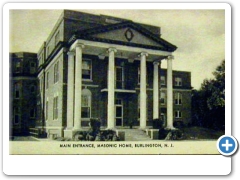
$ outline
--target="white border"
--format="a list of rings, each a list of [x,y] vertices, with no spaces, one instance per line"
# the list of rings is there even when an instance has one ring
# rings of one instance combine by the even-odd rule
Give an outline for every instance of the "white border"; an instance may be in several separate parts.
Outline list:
[[[231,158],[227,158],[219,155],[212,155],[189,156],[185,155],[179,156],[158,156],[152,155],[142,156],[118,156],[114,155],[102,156],[37,156],[33,155],[29,156],[15,156],[9,155],[8,120],[9,110],[4,110],[3,118],[7,120],[2,122],[4,126],[3,131],[3,173],[10,175],[23,175],[27,174],[32,175],[82,175],[86,174],[93,175],[162,175],[183,175],[187,174],[196,175],[228,175],[231,171]],[[105,3],[88,3],[79,5],[74,3],[70,4],[52,4],[54,3],[42,4],[37,3],[31,4],[22,3],[20,4],[5,4],[3,8],[3,45],[3,68],[4,77],[3,81],[4,87],[9,85],[8,71],[9,67],[8,61],[9,51],[9,17],[8,10],[13,8],[18,9],[74,9],[78,7],[82,9],[155,9],[157,7],[164,9],[217,9],[221,8],[226,10],[226,79],[226,134],[231,134],[231,50],[231,20],[231,6],[225,3],[217,4],[212,3],[204,4],[200,3],[186,4],[170,4],[140,3],[136,4],[130,3],[126,5],[122,3],[107,4]],[[3,97],[4,107],[8,105],[9,90],[6,88],[3,89],[4,96]],[[94,171],[90,168],[95,161],[96,165]]]

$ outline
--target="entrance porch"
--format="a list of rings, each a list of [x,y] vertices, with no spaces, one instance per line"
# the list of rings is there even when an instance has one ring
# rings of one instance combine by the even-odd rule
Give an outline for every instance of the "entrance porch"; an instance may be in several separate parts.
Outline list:
[[[67,104],[67,126],[66,131],[77,131],[82,129],[81,124],[82,82],[82,68],[83,54],[98,56],[100,61],[106,61],[108,58],[107,81],[107,86],[101,89],[101,92],[107,94],[107,114],[106,121],[107,129],[114,129],[119,126],[128,126],[132,123],[138,125],[140,129],[145,130],[149,124],[148,121],[152,119],[159,119],[159,94],[160,90],[159,81],[159,69],[162,60],[167,59],[167,122],[166,129],[173,129],[173,107],[172,68],[172,63],[173,57],[171,52],[135,47],[129,47],[121,45],[99,42],[77,39],[70,47],[68,55],[68,82],[67,97],[68,95]],[[118,58],[123,59],[127,59],[129,64],[137,61],[139,65],[139,78],[139,85],[135,89],[130,89],[125,80],[122,72],[123,68],[121,66],[117,66],[116,59]],[[147,63],[152,63],[153,74],[152,85],[153,83],[151,103],[149,100],[147,91],[148,87],[147,78]],[[150,103],[152,107],[152,111],[148,111],[149,105]],[[79,73],[74,73],[74,71]]]

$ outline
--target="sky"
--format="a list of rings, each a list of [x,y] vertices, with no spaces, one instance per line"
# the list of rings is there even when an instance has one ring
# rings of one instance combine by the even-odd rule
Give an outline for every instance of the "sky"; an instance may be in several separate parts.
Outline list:
[[[190,71],[191,73],[192,88],[199,89],[204,79],[214,78],[213,77],[212,73],[216,68],[225,58],[225,14],[224,10],[144,10],[85,10],[78,9],[77,11],[85,12],[99,15],[100,14],[113,16],[121,18],[125,18],[137,22],[161,27],[162,38],[177,46],[178,48],[174,53],[173,70]],[[47,38],[63,10],[10,10],[10,52],[37,52]],[[163,60],[162,67],[166,69],[166,61]]]

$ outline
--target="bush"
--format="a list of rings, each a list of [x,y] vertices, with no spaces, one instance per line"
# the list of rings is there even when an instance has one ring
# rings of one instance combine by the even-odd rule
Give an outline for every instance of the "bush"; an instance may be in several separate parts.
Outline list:
[[[96,118],[91,118],[90,121],[90,125],[93,131],[99,131],[100,129],[101,124],[100,119]]]
[[[163,127],[163,120],[159,119],[153,119],[153,129],[159,129]]]
[[[180,129],[176,129],[174,130],[169,130],[169,131],[165,139],[166,140],[183,140],[184,139],[184,135],[183,131],[179,130]]]
[[[184,123],[181,121],[174,121],[173,126],[177,128],[183,128],[184,127]]]

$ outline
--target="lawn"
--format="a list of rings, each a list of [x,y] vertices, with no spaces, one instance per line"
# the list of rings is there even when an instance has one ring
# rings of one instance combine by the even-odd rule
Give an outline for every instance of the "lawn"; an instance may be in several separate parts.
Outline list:
[[[13,136],[15,137],[11,140],[14,141],[37,141],[37,140],[30,136]]]
[[[181,128],[181,129],[184,133],[184,139],[189,140],[204,140],[217,139],[221,136],[225,134],[225,132],[223,131],[218,131],[210,129],[199,127],[187,127],[185,128]]]

